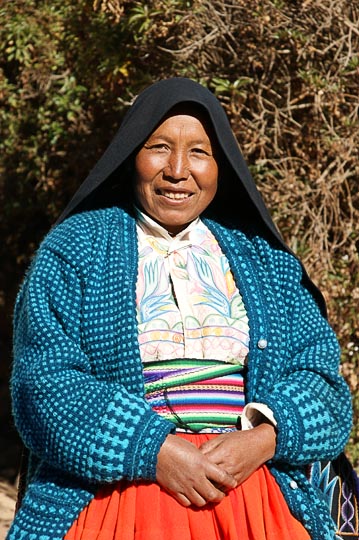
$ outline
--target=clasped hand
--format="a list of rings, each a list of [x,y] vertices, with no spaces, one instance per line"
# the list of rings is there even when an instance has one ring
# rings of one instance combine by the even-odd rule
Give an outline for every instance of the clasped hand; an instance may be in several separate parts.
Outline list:
[[[247,431],[235,431],[223,434],[207,441],[199,448],[188,441],[174,435],[168,435],[158,454],[157,471],[157,482],[181,504],[185,506],[195,505],[201,507],[210,502],[220,502],[225,496],[228,491],[236,487],[247,479],[260,466],[273,457],[275,450],[276,431],[273,426],[265,423]]]

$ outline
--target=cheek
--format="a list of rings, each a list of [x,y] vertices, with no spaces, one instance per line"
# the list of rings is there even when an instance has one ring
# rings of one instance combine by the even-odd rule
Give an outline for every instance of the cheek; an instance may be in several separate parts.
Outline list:
[[[207,172],[206,177],[208,181],[205,188],[207,194],[207,198],[211,201],[215,196],[217,191],[218,185],[218,169],[217,165],[210,167]]]
[[[214,199],[217,192],[217,188],[218,186],[217,181],[214,181],[209,187],[207,191],[207,204],[210,204],[213,200]]]
[[[137,200],[142,206],[145,205],[151,190],[151,169],[150,164],[147,159],[143,159],[141,153],[136,157],[135,164],[134,186],[135,192],[135,196]]]
[[[135,197],[137,201],[140,205],[142,208],[147,209],[151,203],[151,184],[144,181],[144,180],[145,179],[136,177],[135,180]]]
[[[164,165],[164,159],[162,155],[145,152],[142,149],[137,155],[135,162],[135,166],[136,176],[141,179],[145,182],[147,182],[153,178],[163,169]]]

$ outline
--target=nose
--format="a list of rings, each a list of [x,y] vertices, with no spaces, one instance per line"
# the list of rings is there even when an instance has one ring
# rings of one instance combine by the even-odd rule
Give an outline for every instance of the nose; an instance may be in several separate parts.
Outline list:
[[[190,174],[188,157],[185,152],[177,151],[173,151],[170,155],[167,163],[164,169],[165,176],[170,177],[175,180],[180,180],[188,178]]]

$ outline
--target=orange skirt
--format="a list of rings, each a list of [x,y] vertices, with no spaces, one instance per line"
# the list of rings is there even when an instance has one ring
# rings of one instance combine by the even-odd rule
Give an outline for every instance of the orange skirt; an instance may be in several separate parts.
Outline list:
[[[91,502],[81,513],[63,539],[68,540],[204,540],[281,540],[310,540],[310,536],[301,524],[291,514],[276,482],[266,466],[263,466],[242,484],[233,490],[219,503],[209,504],[202,508],[182,506],[156,483],[133,483],[121,482],[103,487]],[[216,434],[187,434],[179,433],[178,435],[199,446]]]

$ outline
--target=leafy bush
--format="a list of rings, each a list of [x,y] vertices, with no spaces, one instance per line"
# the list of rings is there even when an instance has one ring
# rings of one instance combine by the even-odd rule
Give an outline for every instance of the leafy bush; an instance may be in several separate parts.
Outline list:
[[[7,319],[1,323],[5,342],[9,343],[12,304],[20,279],[37,244],[112,137],[127,106],[142,88],[157,79],[175,75],[189,76],[205,84],[218,96],[226,109],[257,183],[286,241],[303,260],[313,280],[319,285],[327,300],[331,322],[338,334],[343,350],[342,369],[353,391],[355,403],[355,423],[348,451],[354,461],[359,464],[359,399],[356,393],[359,367],[359,337],[357,307],[359,296],[359,215],[358,172],[359,124],[358,120],[359,54],[359,13],[352,0],[200,0],[156,0],[145,2],[126,0],[61,0],[13,0],[0,9],[0,115],[3,137],[0,142],[1,200],[3,206],[2,237],[3,285],[0,298]]]

